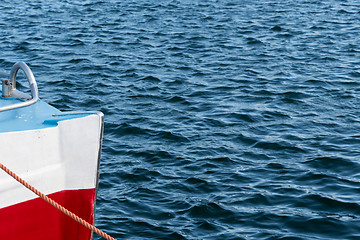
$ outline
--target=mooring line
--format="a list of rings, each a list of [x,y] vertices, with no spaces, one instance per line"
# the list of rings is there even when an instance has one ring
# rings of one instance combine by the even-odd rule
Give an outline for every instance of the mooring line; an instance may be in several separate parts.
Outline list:
[[[100,230],[80,217],[70,211],[44,194],[28,183],[13,172],[1,163],[0,164],[0,168],[13,178],[31,191],[37,195],[42,199],[51,205],[76,221],[89,229],[99,235],[108,240],[117,240],[104,232]]]

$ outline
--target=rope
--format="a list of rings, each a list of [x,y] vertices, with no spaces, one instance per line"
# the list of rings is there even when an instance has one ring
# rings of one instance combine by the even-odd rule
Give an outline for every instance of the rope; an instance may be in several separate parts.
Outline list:
[[[12,177],[17,181],[37,195],[45,201],[53,206],[59,210],[79,223],[83,225],[92,231],[96,233],[104,238],[108,240],[117,240],[104,232],[100,230],[93,225],[89,223],[75,214],[65,208],[44,194],[39,191],[17,175],[2,164],[0,162],[0,168]]]

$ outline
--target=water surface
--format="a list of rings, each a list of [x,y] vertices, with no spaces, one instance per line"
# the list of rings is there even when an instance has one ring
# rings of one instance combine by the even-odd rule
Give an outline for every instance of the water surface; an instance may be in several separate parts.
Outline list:
[[[42,0],[27,2],[16,0],[1,2],[0,35],[0,69],[9,69],[17,61],[27,61],[37,78],[41,98],[63,111],[99,110],[105,113],[105,129],[96,220],[96,226],[120,239],[360,239],[360,133],[360,3],[356,1],[315,0],[259,1],[226,0],[192,1],[161,0],[157,1],[132,0],[64,1]]]

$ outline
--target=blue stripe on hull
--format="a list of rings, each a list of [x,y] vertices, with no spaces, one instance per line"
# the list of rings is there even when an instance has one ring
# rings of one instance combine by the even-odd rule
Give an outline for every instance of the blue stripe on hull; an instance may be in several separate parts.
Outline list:
[[[0,133],[6,132],[21,131],[32,130],[52,127],[56,126],[59,121],[82,117],[90,115],[91,113],[63,114],[57,109],[44,102],[40,100],[34,104],[29,106],[7,111],[0,112]],[[16,103],[22,100],[17,99],[12,99],[0,98],[0,107],[2,106]]]

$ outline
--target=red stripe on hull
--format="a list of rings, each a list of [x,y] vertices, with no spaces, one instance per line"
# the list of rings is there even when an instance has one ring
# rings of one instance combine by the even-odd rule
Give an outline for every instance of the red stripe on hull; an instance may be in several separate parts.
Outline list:
[[[80,240],[89,240],[91,236],[91,231],[64,214],[40,198],[36,198],[25,202],[0,209],[0,239],[4,239],[21,240],[25,239],[30,240],[69,240],[73,239]],[[83,189],[81,190],[67,190],[47,195],[51,198],[82,218],[92,224],[93,222],[95,195],[95,189]]]

